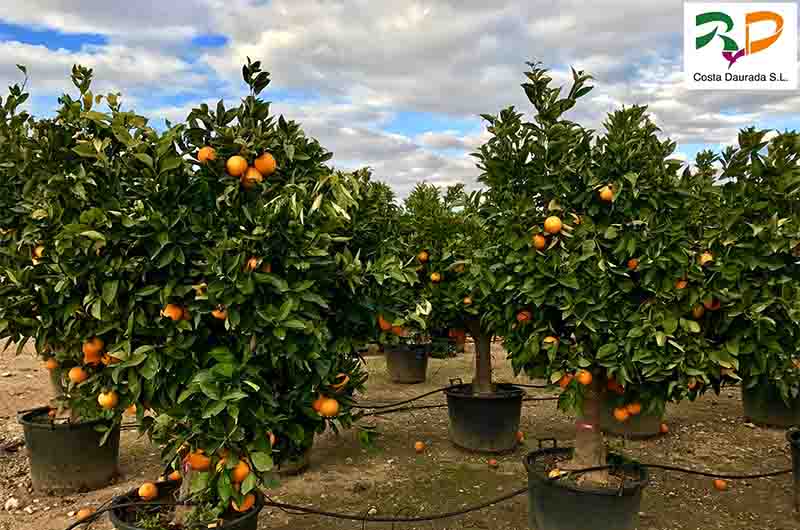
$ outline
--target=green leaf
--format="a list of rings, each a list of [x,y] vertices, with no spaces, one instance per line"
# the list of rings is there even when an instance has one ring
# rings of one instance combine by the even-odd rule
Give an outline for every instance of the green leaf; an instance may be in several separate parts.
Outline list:
[[[574,275],[572,275],[565,277],[558,277],[558,283],[567,287],[574,289],[579,289],[579,285],[578,281]]]
[[[285,321],[282,323],[285,327],[293,329],[305,329],[305,324],[298,320],[296,320],[292,319],[294,320],[289,320]]]
[[[245,495],[257,487],[257,481],[255,473],[250,473],[241,484],[241,494]]]
[[[217,401],[203,412],[202,418],[207,419],[217,415],[225,409],[228,404],[224,401]]]
[[[596,355],[597,359],[605,359],[612,356],[617,353],[618,349],[617,345],[613,343],[609,343],[602,346],[598,349]]]
[[[616,228],[612,226],[609,226],[606,230],[604,235],[605,239],[614,239],[618,236],[618,232]]]
[[[153,160],[150,156],[144,153],[136,153],[134,156],[143,163],[149,168],[152,170],[154,169],[154,165]]]
[[[79,235],[84,236],[96,241],[106,241],[106,239],[104,235],[98,232],[93,230],[88,230],[90,231],[84,231]]]
[[[103,283],[103,292],[102,296],[107,305],[112,305],[117,295],[119,284],[119,280],[110,280]]]
[[[256,470],[260,472],[267,472],[272,470],[273,466],[273,461],[270,455],[264,452],[255,452],[251,454],[251,460]]]
[[[208,488],[209,480],[210,475],[209,472],[194,472],[191,474],[190,493],[195,494],[204,492]]]

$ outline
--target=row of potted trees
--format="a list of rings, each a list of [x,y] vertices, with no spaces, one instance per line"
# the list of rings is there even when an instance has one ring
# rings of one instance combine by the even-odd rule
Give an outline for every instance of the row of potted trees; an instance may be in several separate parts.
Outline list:
[[[603,429],[629,434],[652,433],[667,405],[742,380],[747,415],[766,423],[797,422],[798,371],[800,218],[796,207],[798,135],[746,130],[721,156],[703,152],[686,171],[641,106],[613,111],[598,134],[569,119],[566,114],[591,90],[589,75],[576,71],[567,92],[553,86],[548,70],[531,63],[523,88],[535,111],[531,121],[512,107],[486,117],[490,138],[476,153],[482,191],[418,185],[400,209],[387,185],[372,180],[368,171],[337,172],[325,164],[332,156],[294,122],[271,116],[260,94],[270,81],[258,62],[248,62],[242,74],[251,92],[235,108],[199,106],[183,121],[157,133],[142,116],[122,110],[118,94],[93,95],[90,70],[76,66],[72,76],[79,97],[64,96],[55,118],[38,120],[20,111],[25,85],[12,87],[0,114],[4,198],[0,336],[20,344],[32,339],[53,377],[58,405],[23,414],[35,488],[57,490],[96,487],[114,472],[121,417],[126,409],[162,449],[165,478],[129,495],[146,501],[175,492],[194,504],[151,514],[138,509],[114,511],[119,524],[144,525],[148,517],[179,524],[242,521],[252,524],[262,501],[257,490],[277,467],[304,459],[317,432],[352,424],[354,395],[367,379],[356,352],[370,339],[387,344],[389,368],[410,373],[428,358],[424,345],[436,329],[467,329],[476,349],[473,381],[447,389],[451,437],[458,446],[497,453],[515,448],[524,391],[492,380],[492,338],[501,337],[515,370],[562,387],[559,408],[576,414],[574,447],[537,450],[526,458],[531,487],[530,519],[539,528],[586,528],[585,509],[601,510],[607,528],[634,528],[646,471],[604,448]],[[107,469],[93,476],[90,463],[75,455],[69,483],[33,461],[59,431],[79,432],[108,450]],[[784,404],[785,412],[776,417],[770,400]]]

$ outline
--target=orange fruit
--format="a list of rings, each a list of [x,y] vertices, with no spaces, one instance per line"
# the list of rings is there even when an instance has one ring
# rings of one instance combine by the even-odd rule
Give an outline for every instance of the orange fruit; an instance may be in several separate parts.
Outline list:
[[[203,164],[209,161],[212,161],[216,159],[216,151],[212,147],[208,146],[204,146],[198,150],[197,157],[198,161]]]
[[[267,152],[263,154],[254,160],[254,165],[261,175],[268,176],[275,172],[277,165],[276,160],[272,154]]]
[[[662,423],[660,426],[659,431],[661,434],[666,434],[669,432],[669,428],[667,424],[666,423]]]
[[[94,354],[84,354],[83,359],[83,364],[94,366],[99,365],[102,361],[102,357],[100,353],[96,353]]]
[[[97,355],[101,353],[104,346],[104,341],[98,337],[94,337],[84,342],[82,347],[82,351],[84,355],[93,356]]]
[[[639,264],[639,260],[635,258],[632,258],[627,261],[627,268],[632,271],[636,270],[637,269]]]
[[[547,241],[545,237],[540,234],[535,234],[532,239],[532,242],[535,249],[539,250],[543,250],[547,245]]]
[[[558,343],[558,338],[557,338],[553,336],[547,336],[543,339],[543,343],[546,344]]]
[[[712,484],[715,489],[719,491],[725,491],[728,489],[728,485],[726,481],[721,479],[715,479]]]
[[[275,446],[277,439],[275,435],[271,432],[267,432],[270,443],[270,446],[273,447]]]
[[[234,177],[240,177],[245,174],[248,167],[247,160],[243,157],[238,155],[234,155],[229,158],[226,162],[226,167],[228,174]]]
[[[96,512],[94,508],[83,508],[78,510],[75,516],[78,521],[85,521]]]
[[[392,324],[383,317],[383,315],[378,315],[378,324],[380,329],[384,331],[388,331],[392,329]]]
[[[97,400],[99,404],[102,408],[106,410],[110,410],[116,407],[119,401],[119,397],[117,393],[113,390],[108,392],[101,392],[98,396]]]
[[[215,319],[222,320],[226,320],[227,318],[227,312],[223,305],[222,307],[221,305],[216,308],[217,309],[212,310],[211,314]]]
[[[188,457],[188,463],[192,470],[199,471],[207,471],[210,467],[211,459],[207,456],[198,451],[198,452],[191,453]]]
[[[140,486],[138,490],[138,494],[140,498],[146,501],[153,500],[158,497],[158,488],[154,483],[150,482],[146,482]]]
[[[48,358],[44,364],[45,368],[51,371],[56,369],[59,367],[59,363],[53,358]]]
[[[442,280],[442,276],[441,274],[437,272],[433,272],[430,276],[430,280],[434,283],[438,283]]]
[[[560,218],[556,216],[549,216],[545,221],[544,226],[544,230],[548,233],[554,235],[560,233],[562,226],[562,222]]]
[[[614,378],[609,378],[607,382],[607,390],[611,391],[620,395],[624,394],[624,387],[617,382]]]
[[[181,320],[191,320],[191,315],[188,309],[189,308],[183,307],[182,309],[182,313]]]
[[[572,374],[565,374],[560,378],[558,383],[561,388],[564,389],[571,383],[574,377]]]
[[[319,414],[326,418],[332,418],[338,415],[340,407],[339,403],[334,399],[330,398],[326,398],[320,405]]]
[[[45,246],[41,245],[37,245],[33,250],[32,253],[32,257],[35,259],[41,259],[43,256],[45,250]]]
[[[264,178],[262,174],[254,167],[249,167],[246,171],[241,177],[241,181],[242,185],[245,189],[252,189],[255,185],[263,182]]]
[[[614,409],[613,414],[615,419],[619,422],[624,422],[628,420],[631,415],[625,407],[619,407]]]
[[[631,416],[639,415],[642,411],[642,407],[640,403],[636,402],[632,402],[632,403],[627,404],[626,409]]]
[[[700,265],[703,266],[711,262],[713,262],[714,258],[713,254],[709,251],[705,251],[699,256],[698,260]]]
[[[705,308],[701,305],[697,305],[692,308],[692,315],[694,319],[698,320],[702,318],[705,312]]]
[[[415,452],[419,454],[423,453],[424,452],[426,448],[426,444],[422,441],[416,441],[414,445]]]
[[[249,511],[253,507],[255,503],[255,496],[253,493],[249,493],[245,495],[241,505],[237,505],[237,503],[232,498],[231,502],[231,506],[235,511],[240,513]]]
[[[686,288],[688,284],[687,280],[683,279],[676,280],[675,287],[677,290],[681,290]]]
[[[319,412],[321,410],[322,404],[326,398],[325,396],[319,395],[317,399],[312,402],[312,407],[315,411]]]
[[[591,372],[584,370],[580,370],[576,376],[579,383],[585,386],[590,385],[593,379]]]
[[[261,268],[261,272],[264,273],[272,273],[272,270],[271,263],[264,263]]]
[[[528,321],[532,319],[532,313],[528,310],[523,310],[518,312],[516,316],[516,320],[519,322],[524,322]]]
[[[490,458],[488,461],[488,463],[489,467],[493,467],[494,468],[498,467],[498,461],[494,458]]]
[[[173,481],[178,481],[182,480],[182,476],[179,470],[173,470],[167,477],[168,480]]]
[[[471,297],[467,296],[468,297],[464,297],[463,302],[464,305],[468,306],[472,304],[472,300]]]
[[[462,273],[465,271],[465,267],[464,264],[458,264],[454,269],[456,273]]]
[[[400,326],[392,326],[391,331],[391,332],[397,336],[403,336],[404,332],[404,329]]]
[[[76,366],[70,369],[68,373],[68,377],[71,382],[75,384],[78,384],[88,379],[88,375],[85,370],[81,367]]]
[[[524,433],[521,431],[517,431],[516,436],[516,438],[518,442],[522,442],[524,439]]]
[[[710,298],[703,301],[703,305],[707,310],[712,311],[717,311],[721,307],[721,303],[718,299],[714,298]]]
[[[258,265],[259,260],[256,256],[252,256],[245,262],[244,269],[246,272],[250,272],[255,271]]]
[[[167,304],[161,312],[162,317],[166,317],[174,321],[178,321],[182,319],[184,315],[184,312],[182,307],[178,305],[169,303],[171,304]]]
[[[419,252],[417,256],[418,260],[422,263],[425,263],[429,261],[429,254],[427,251],[423,250],[423,251]]]
[[[599,196],[601,200],[605,202],[609,202],[613,201],[614,195],[612,187],[610,185],[606,185],[601,188],[599,192]]]
[[[232,482],[236,483],[240,483],[244,481],[250,473],[250,466],[244,460],[240,460],[231,472],[231,478]]]
[[[125,409],[124,413],[128,415],[136,415],[137,411],[136,406],[137,405],[133,404],[131,405]]]

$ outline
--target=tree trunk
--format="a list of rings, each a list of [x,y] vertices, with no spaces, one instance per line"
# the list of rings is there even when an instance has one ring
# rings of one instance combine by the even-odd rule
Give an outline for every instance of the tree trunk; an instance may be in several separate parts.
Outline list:
[[[583,412],[576,420],[576,431],[574,451],[572,461],[568,464],[568,469],[583,469],[592,467],[605,466],[607,453],[602,432],[600,426],[600,418],[604,385],[601,377],[595,375],[592,382],[586,390],[583,406]],[[582,474],[578,479],[578,483],[587,482],[604,485],[608,483],[608,470],[602,470]]]
[[[484,331],[481,327],[479,319],[475,318],[468,321],[467,326],[473,338],[475,353],[475,372],[473,380],[473,392],[479,394],[492,393],[494,390],[492,383],[491,350],[491,334]]]

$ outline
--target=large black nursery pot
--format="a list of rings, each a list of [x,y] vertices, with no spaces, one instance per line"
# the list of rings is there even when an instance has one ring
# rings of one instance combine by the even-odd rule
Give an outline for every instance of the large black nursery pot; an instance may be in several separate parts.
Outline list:
[[[471,384],[460,383],[452,386],[445,390],[448,405],[450,438],[455,445],[473,451],[493,453],[501,453],[513,450],[518,444],[517,433],[519,429],[522,401],[525,394],[522,389],[510,384],[497,384],[494,393],[475,393]]]
[[[123,495],[114,498],[113,503],[115,507],[109,511],[110,520],[116,530],[147,530],[152,527],[136,526],[141,515],[158,513],[163,507],[146,505],[142,502],[138,495],[138,491],[135,489]],[[254,492],[256,499],[254,506],[247,512],[240,514],[230,510],[223,515],[223,525],[218,528],[225,530],[258,530],[258,514],[264,508],[264,497],[257,488]],[[159,495],[153,502],[154,504],[167,501],[174,501],[174,493],[180,482],[162,482],[157,484]],[[136,504],[136,506],[124,506],[127,504]]]
[[[782,398],[778,389],[767,381],[760,381],[752,385],[742,384],[742,399],[745,419],[756,424],[766,426],[786,428],[800,424],[800,396],[796,397],[787,404]]]
[[[792,456],[793,470],[793,478],[794,488],[793,503],[795,511],[795,517],[800,521],[800,427],[794,427],[787,432],[787,438],[790,444],[790,448]]]
[[[115,424],[103,445],[99,445],[106,431],[109,427],[109,423],[102,420],[84,422],[54,421],[48,417],[49,407],[39,407],[19,414],[18,421],[23,427],[25,443],[29,459],[32,488],[38,492],[54,495],[63,495],[76,492],[86,492],[106,486],[118,475],[120,428]]]
[[[631,469],[638,475],[635,479],[625,478],[621,487],[607,488],[592,486],[579,486],[569,478],[550,479],[541,461],[551,456],[563,456],[571,459],[572,448],[557,448],[553,439],[553,447],[541,449],[530,453],[525,459],[524,463],[528,474],[529,528],[539,530],[635,530],[638,524],[642,492],[648,481],[648,475],[645,469],[637,466]],[[609,458],[613,458],[614,454],[609,454]]]
[[[430,342],[425,344],[421,344],[385,346],[385,354],[388,374],[391,381],[397,383],[411,384],[424,382],[426,379],[428,362],[431,346]]]

